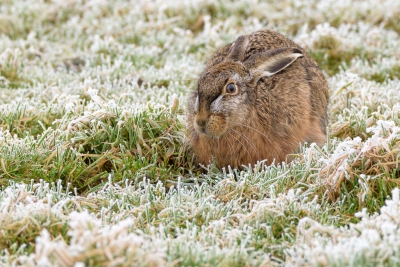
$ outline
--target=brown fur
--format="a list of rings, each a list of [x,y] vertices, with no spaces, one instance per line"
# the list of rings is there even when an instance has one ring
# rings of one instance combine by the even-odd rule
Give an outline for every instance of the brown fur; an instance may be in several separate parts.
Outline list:
[[[188,128],[190,143],[194,150],[200,164],[209,164],[214,156],[219,167],[239,167],[250,164],[266,159],[268,163],[284,161],[288,154],[294,153],[299,148],[299,144],[305,142],[315,142],[319,145],[324,145],[326,138],[328,88],[326,79],[314,60],[300,47],[282,35],[270,30],[262,30],[246,36],[239,37],[237,41],[222,48],[206,63],[206,67],[199,79],[197,90],[190,95],[188,103]],[[235,84],[236,92],[232,94],[226,92],[227,84]],[[281,65],[284,66],[277,72],[269,73]]]

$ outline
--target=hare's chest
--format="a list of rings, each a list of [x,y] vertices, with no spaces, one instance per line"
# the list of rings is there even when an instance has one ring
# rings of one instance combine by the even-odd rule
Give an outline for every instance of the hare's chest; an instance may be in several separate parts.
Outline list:
[[[244,165],[253,164],[266,159],[270,160],[277,159],[281,159],[281,152],[277,143],[271,142],[272,138],[259,130],[249,126],[238,129],[234,129],[224,135],[218,139],[213,140],[212,142],[208,142],[210,161],[213,156],[219,167],[227,167],[228,165],[232,167],[240,167]]]

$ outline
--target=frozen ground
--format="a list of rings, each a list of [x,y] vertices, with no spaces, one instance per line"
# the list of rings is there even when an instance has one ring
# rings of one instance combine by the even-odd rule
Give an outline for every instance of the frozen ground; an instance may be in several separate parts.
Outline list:
[[[344,1],[314,1],[302,0],[268,1],[245,0],[237,1],[142,1],[62,0],[46,1],[0,0],[0,265],[9,266],[320,266],[399,266],[400,256],[399,154],[400,150],[400,1]],[[184,109],[185,97],[193,87],[205,61],[216,49],[237,37],[264,28],[272,28],[288,36],[307,49],[327,74],[330,86],[329,139],[326,147],[305,146],[293,163],[267,167],[262,165],[241,170],[218,170],[211,164],[204,173],[194,163],[190,151],[185,144]]]

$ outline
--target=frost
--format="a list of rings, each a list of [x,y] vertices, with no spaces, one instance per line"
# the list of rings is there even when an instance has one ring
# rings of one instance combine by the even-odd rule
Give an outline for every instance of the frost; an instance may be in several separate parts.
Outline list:
[[[34,243],[34,248],[24,244],[10,245],[0,241],[0,266],[84,266],[93,261],[93,265],[191,266],[196,264],[230,266],[266,266],[284,264],[295,266],[307,265],[332,266],[398,264],[400,232],[399,190],[395,189],[378,214],[369,214],[365,208],[380,191],[377,184],[394,183],[398,177],[400,142],[400,95],[399,64],[400,60],[398,20],[400,12],[400,0],[349,1],[345,0],[308,1],[300,0],[270,1],[244,0],[227,2],[209,0],[95,1],[32,1],[2,1],[0,20],[0,168],[0,238]],[[153,109],[168,111],[176,98],[180,101],[177,118],[183,123],[186,119],[184,109],[188,93],[196,88],[196,82],[205,62],[217,48],[232,42],[238,37],[263,28],[275,29],[291,38],[324,63],[339,64],[337,73],[327,78],[330,90],[328,144],[324,147],[312,145],[300,149],[293,162],[269,167],[261,166],[228,174],[212,170],[208,173],[186,172],[187,181],[176,184],[167,176],[164,184],[153,185],[142,179],[147,173],[136,174],[134,163],[119,158],[124,175],[103,172],[110,177],[101,188],[91,187],[91,194],[79,196],[78,189],[63,187],[64,183],[75,186],[70,173],[57,173],[57,162],[50,161],[63,153],[84,158],[88,138],[99,139],[96,131],[102,132],[101,127],[110,127],[122,134]],[[353,215],[361,221],[341,228],[331,226],[348,220],[339,212],[351,193],[358,200],[359,210]],[[102,139],[124,157],[133,157],[139,148]],[[106,158],[112,163],[114,150],[107,150],[94,161],[84,159],[100,169]],[[26,168],[25,163],[48,164],[51,174]],[[147,144],[159,161],[165,161],[157,150],[160,143]],[[347,56],[344,62],[329,62],[332,55],[338,59]],[[55,150],[47,156],[43,152],[51,144]],[[145,163],[147,153],[137,158]],[[45,182],[60,177],[66,181]],[[15,183],[23,178],[28,184]],[[344,194],[343,189],[354,190]]]
[[[362,219],[359,223],[337,229],[327,226],[323,226],[307,218],[302,219],[298,227],[298,234],[297,238],[300,242],[295,246],[288,250],[288,257],[287,266],[303,266],[316,265],[329,266],[329,262],[346,266],[356,262],[374,262],[378,267],[390,263],[395,264],[398,260],[397,256],[400,251],[400,244],[399,240],[400,236],[399,219],[400,213],[399,190],[398,187],[392,191],[392,200],[387,200],[386,205],[381,208],[380,214],[371,215],[367,214],[365,208],[363,211],[355,214]],[[334,238],[327,238],[331,236]]]

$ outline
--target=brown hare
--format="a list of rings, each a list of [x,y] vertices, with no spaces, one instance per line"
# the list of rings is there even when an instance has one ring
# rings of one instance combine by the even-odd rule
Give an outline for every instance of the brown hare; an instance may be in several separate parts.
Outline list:
[[[285,161],[288,155],[297,151],[300,143],[308,142],[323,145],[326,140],[328,89],[326,78],[317,64],[303,49],[292,41],[280,34],[271,30],[261,30],[248,35],[240,36],[236,41],[221,48],[206,64],[205,69],[199,78],[196,90],[190,95],[188,103],[188,131],[190,144],[196,155],[198,162],[205,165],[209,164],[214,157],[218,166],[239,168],[243,165],[254,164],[258,161],[267,160],[268,164]]]

